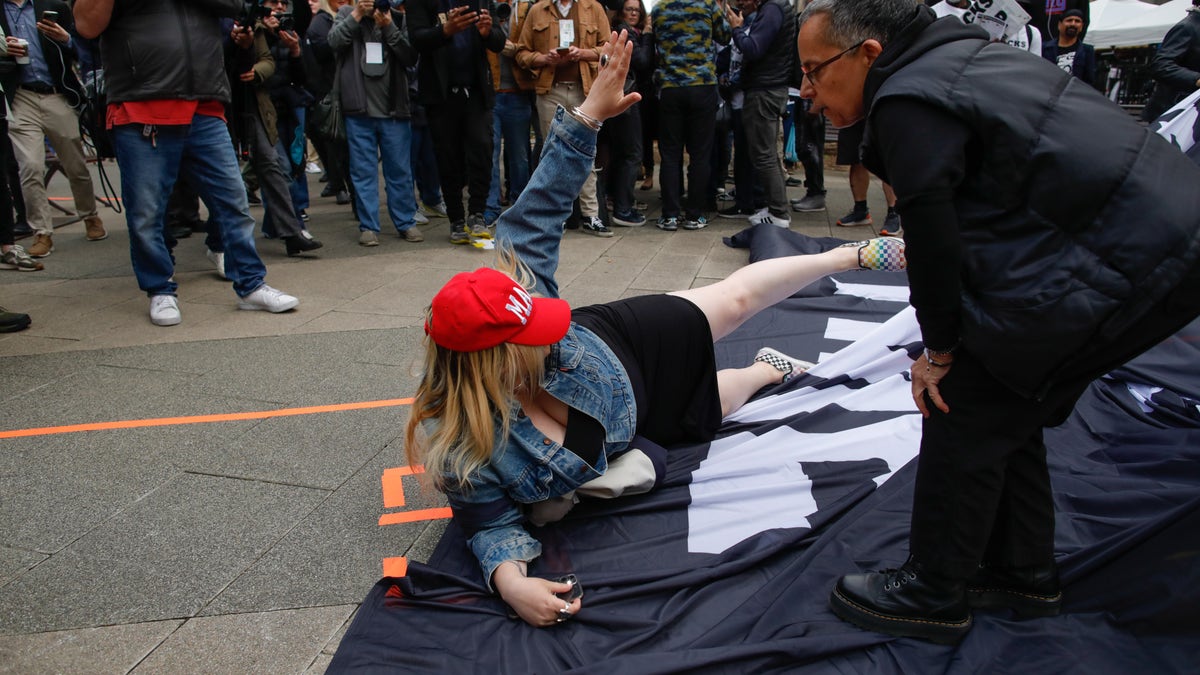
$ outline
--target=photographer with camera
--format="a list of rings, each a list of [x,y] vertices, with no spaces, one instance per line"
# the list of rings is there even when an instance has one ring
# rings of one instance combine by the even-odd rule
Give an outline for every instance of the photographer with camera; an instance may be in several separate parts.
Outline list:
[[[357,0],[354,5],[341,7],[334,25],[328,35],[328,43],[337,55],[336,79],[350,151],[350,174],[355,190],[354,198],[360,223],[359,245],[377,247],[379,230],[379,162],[382,157],[388,212],[401,240],[419,243],[425,239],[415,223],[416,203],[411,162],[411,115],[406,68],[416,63],[417,55],[403,26],[405,16],[401,5],[394,8],[388,0]]]
[[[507,36],[505,30],[494,23],[491,13],[479,0],[407,0],[412,43],[422,55],[418,71],[420,98],[428,113],[443,195],[451,225],[450,241],[454,244],[468,244],[472,238],[491,238],[484,216],[492,172],[492,111],[495,97],[493,77],[485,52],[499,53],[503,50]],[[464,210],[462,194],[465,186],[468,192],[468,204]]]
[[[77,57],[72,17],[69,6],[60,0],[4,0],[0,21],[9,55],[16,60],[16,68],[0,77],[10,105],[9,134],[18,166],[27,220],[36,237],[27,252],[34,258],[46,258],[53,250],[53,213],[45,191],[46,159],[45,139],[49,138],[70,185],[77,217],[84,221],[86,240],[101,241],[108,235],[97,212],[92,179],[85,159],[79,125],[78,109],[83,103],[83,90],[72,69]]]
[[[263,232],[269,236],[282,238],[289,257],[321,248],[322,244],[305,229],[293,205],[289,176],[281,166],[276,148],[279,138],[277,130],[278,113],[271,99],[267,83],[277,70],[268,39],[270,30],[264,22],[271,18],[271,7],[248,1],[247,9],[232,26],[225,61],[232,89],[233,133],[241,156],[250,161],[262,191],[264,206]]]
[[[266,86],[276,111],[276,129],[277,133],[276,152],[281,169],[289,178],[289,189],[295,214],[303,221],[307,219],[305,212],[309,205],[309,195],[305,170],[307,145],[304,133],[308,107],[314,102],[314,98],[307,88],[308,77],[303,58],[300,35],[296,32],[295,19],[287,0],[263,0],[263,6],[272,12],[262,21],[276,67],[274,74],[267,79]],[[264,218],[264,229],[269,229],[268,219]]]
[[[181,323],[173,261],[164,241],[164,206],[181,171],[211,207],[210,220],[218,229],[225,250],[224,270],[239,298],[238,309],[283,312],[295,308],[300,300],[264,284],[266,271],[253,242],[254,225],[225,119],[225,106],[230,100],[230,86],[222,67],[222,37],[220,16],[236,16],[243,4],[237,0],[76,0],[73,12],[80,36],[100,39],[109,103],[107,118],[119,165],[133,267],[140,288],[150,296],[150,317],[153,324],[167,326]]]

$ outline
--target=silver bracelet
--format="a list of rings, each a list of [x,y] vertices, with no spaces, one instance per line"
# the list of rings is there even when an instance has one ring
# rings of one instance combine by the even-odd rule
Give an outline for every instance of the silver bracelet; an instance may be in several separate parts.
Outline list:
[[[602,126],[602,121],[592,117],[582,112],[578,106],[575,106],[569,113],[576,119],[594,131],[599,131]]]

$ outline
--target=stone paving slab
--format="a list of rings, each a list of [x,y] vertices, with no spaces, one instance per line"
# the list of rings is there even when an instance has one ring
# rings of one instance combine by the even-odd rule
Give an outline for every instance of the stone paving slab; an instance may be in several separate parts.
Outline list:
[[[0,635],[0,674],[25,675],[46,675],[66,673],[124,674],[129,672],[184,622],[178,620],[116,625],[65,631],[56,631],[23,635]]]

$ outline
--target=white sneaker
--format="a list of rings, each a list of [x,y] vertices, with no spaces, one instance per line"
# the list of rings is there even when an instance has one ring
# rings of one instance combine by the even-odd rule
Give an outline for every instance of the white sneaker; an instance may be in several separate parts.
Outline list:
[[[445,202],[440,202],[439,204],[433,205],[425,204],[423,205],[426,215],[433,217],[448,217],[447,208]]]
[[[210,249],[206,249],[206,256],[208,259],[214,266],[219,277],[223,279],[228,279],[225,272],[224,256],[225,256],[224,252],[217,252]]]
[[[764,362],[783,373],[783,382],[787,382],[794,377],[814,367],[813,363],[794,358],[769,347],[763,347],[757,353],[754,359],[755,362]]]
[[[308,162],[305,169],[306,173],[311,174],[317,174],[322,173],[322,167],[318,163],[314,162]]]
[[[416,209],[414,216],[414,220],[415,224],[420,225],[425,225],[430,222],[427,216],[423,213],[421,209]]]
[[[765,216],[769,215],[769,211],[768,207],[763,207],[758,210],[747,216],[747,220],[753,223]]]
[[[244,310],[262,310],[274,313],[281,313],[295,308],[299,303],[299,299],[264,284],[253,292],[239,300],[238,308]]]
[[[763,209],[749,218],[752,225],[765,224],[771,225],[785,229],[789,228],[791,220],[778,217],[770,213],[769,209]]]
[[[153,324],[160,326],[171,326],[181,323],[181,315],[175,296],[161,294],[151,296],[150,301],[150,318]]]

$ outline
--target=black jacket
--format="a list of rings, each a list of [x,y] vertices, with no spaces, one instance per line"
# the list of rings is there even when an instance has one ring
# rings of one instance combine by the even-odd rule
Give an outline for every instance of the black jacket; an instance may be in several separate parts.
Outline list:
[[[74,49],[56,43],[44,35],[39,34],[41,49],[57,91],[65,95],[72,106],[80,106],[83,101],[83,90],[72,69],[76,59]],[[69,6],[61,0],[34,0],[33,4],[35,16],[40,17],[45,10],[56,11],[58,15],[57,21],[71,36],[74,41],[81,39],[76,35],[72,12]],[[22,66],[12,61],[11,57],[6,57],[6,61],[14,63],[15,68],[6,68],[0,71],[0,80],[10,105],[20,82]],[[13,35],[8,20],[7,12],[0,11],[0,23],[5,35]]]
[[[1156,81],[1156,88],[1144,110],[1143,119],[1151,121],[1199,88],[1197,82],[1200,78],[1200,9],[1189,9],[1187,16],[1170,29],[1160,45],[1151,65],[1151,73]]]
[[[1045,62],[1001,43],[991,44],[982,30],[954,21],[934,21],[931,9],[920,7],[913,22],[887,45],[869,71],[863,95],[868,115],[863,162],[884,179],[900,162],[881,163],[879,150],[888,146],[889,138],[912,133],[905,118],[885,114],[890,100],[919,102],[967,128],[968,138],[957,150],[963,158],[963,169],[951,196],[961,251],[961,266],[947,280],[961,285],[960,335],[962,347],[984,363],[994,376],[1022,395],[1037,396],[1055,381],[1055,375],[1092,347],[1102,345],[1134,327],[1142,314],[1171,290],[1200,259],[1200,191],[1180,187],[1200,184],[1200,170],[1177,150],[1090,87]],[[937,135],[924,134],[932,152],[942,152]],[[906,230],[923,226],[906,218]],[[916,189],[899,195],[912,200]]]
[[[230,88],[224,69],[222,38],[219,17],[236,17],[242,6],[241,0],[115,0],[110,23],[101,36],[101,53],[109,103],[158,99],[230,101]]]
[[[766,0],[758,10],[760,15],[770,6],[774,6],[781,14],[780,25],[765,52],[760,58],[751,60],[744,57],[739,78],[739,82],[741,90],[770,89],[790,86],[794,64],[797,60],[796,15],[792,5],[782,0]],[[751,37],[755,34],[753,24],[750,30]]]
[[[423,105],[434,105],[446,102],[449,92],[449,73],[453,58],[451,51],[454,47],[454,37],[445,37],[438,19],[439,13],[444,13],[439,0],[410,0],[405,4],[410,38],[413,45],[421,55],[418,71],[418,86],[420,101]],[[475,65],[474,80],[478,85],[486,108],[491,108],[494,97],[494,85],[489,61],[483,57],[483,49],[498,53],[502,51],[508,36],[499,23],[494,23],[486,40],[474,28],[468,28],[467,32],[476,42],[480,57]]]

